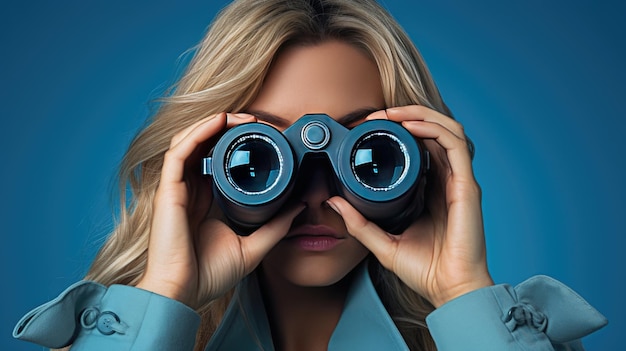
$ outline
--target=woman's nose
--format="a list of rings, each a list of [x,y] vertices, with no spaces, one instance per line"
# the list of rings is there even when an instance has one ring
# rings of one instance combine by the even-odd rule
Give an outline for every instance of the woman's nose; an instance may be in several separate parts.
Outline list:
[[[332,174],[332,169],[328,161],[324,162],[317,161],[302,170],[304,173],[301,179],[301,190],[300,195],[302,203],[303,202],[311,209],[313,208],[326,207],[326,203],[325,201],[336,193]]]

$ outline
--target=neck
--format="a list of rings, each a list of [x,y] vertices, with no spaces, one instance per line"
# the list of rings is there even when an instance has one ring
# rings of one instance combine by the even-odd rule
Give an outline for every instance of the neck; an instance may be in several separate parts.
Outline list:
[[[280,277],[268,274],[261,270],[260,283],[267,311],[275,349],[283,351],[300,350],[327,350],[328,344],[341,315],[351,278],[346,277],[334,285],[322,287],[306,287],[294,285]]]

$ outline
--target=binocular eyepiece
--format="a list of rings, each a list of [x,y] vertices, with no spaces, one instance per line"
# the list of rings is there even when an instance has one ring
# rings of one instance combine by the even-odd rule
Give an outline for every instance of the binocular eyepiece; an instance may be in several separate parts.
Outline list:
[[[263,123],[248,123],[237,126],[227,131],[218,141],[209,156],[203,159],[203,174],[213,176],[213,195],[235,231],[242,235],[247,235],[272,218],[291,196],[303,190],[307,182],[300,181],[310,173],[312,167],[322,167],[321,163],[312,161],[322,159],[328,160],[322,165],[331,165],[326,171],[333,180],[334,192],[347,200],[362,214],[388,232],[398,234],[405,230],[423,210],[424,200],[425,173],[429,167],[429,155],[422,143],[416,139],[398,123],[386,120],[373,120],[364,122],[350,130],[324,114],[310,114],[302,117],[283,132]]]

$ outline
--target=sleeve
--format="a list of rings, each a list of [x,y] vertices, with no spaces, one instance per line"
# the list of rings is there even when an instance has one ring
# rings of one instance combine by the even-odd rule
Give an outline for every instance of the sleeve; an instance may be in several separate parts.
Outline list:
[[[431,313],[426,320],[439,351],[477,350],[490,351],[513,350],[517,351],[528,350],[536,351],[551,350],[563,350],[580,351],[584,350],[580,339],[606,325],[607,320],[581,297],[565,285],[547,276],[535,276],[513,288],[508,285],[499,285],[483,288],[466,294],[448,302]]]
[[[61,348],[72,344],[72,350],[192,350],[195,343],[195,336],[201,320],[197,313],[182,303],[142,289],[121,285],[113,285],[108,288],[95,282],[81,281],[71,286],[55,299],[29,312],[17,324],[13,332],[15,338],[32,342],[48,348]]]

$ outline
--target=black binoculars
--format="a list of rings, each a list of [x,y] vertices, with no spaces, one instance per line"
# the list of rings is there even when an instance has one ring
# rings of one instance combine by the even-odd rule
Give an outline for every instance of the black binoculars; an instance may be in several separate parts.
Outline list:
[[[424,202],[425,173],[429,167],[429,155],[423,144],[398,123],[386,120],[369,120],[349,129],[324,114],[307,114],[282,132],[264,123],[248,123],[237,126],[225,132],[218,141],[208,157],[203,159],[203,174],[212,176],[214,197],[230,222],[231,227],[240,235],[247,235],[272,218],[288,200],[307,186],[306,178],[315,167],[325,167],[328,176],[333,179],[331,194],[344,197],[364,216],[388,232],[398,234],[405,230],[423,210]]]

